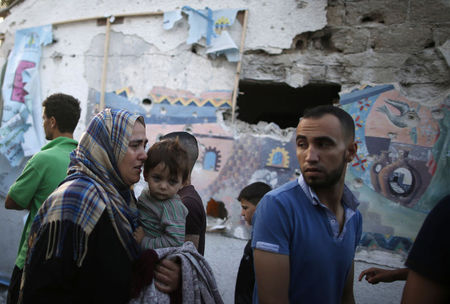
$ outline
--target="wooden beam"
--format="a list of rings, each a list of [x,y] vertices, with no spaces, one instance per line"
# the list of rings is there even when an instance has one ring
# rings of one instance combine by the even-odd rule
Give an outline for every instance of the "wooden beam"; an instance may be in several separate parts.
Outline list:
[[[235,119],[235,112],[236,108],[237,96],[239,88],[240,73],[241,71],[242,59],[245,41],[247,28],[248,18],[248,9],[244,10],[244,16],[241,34],[241,39],[240,43],[239,56],[240,57],[236,68],[236,72],[232,97],[232,123],[234,123]]]
[[[101,84],[101,91],[100,100],[99,111],[102,111],[105,107],[105,91],[106,83],[107,71],[108,59],[109,49],[110,33],[111,23],[110,21],[111,17],[106,18],[107,21],[106,26],[105,41],[104,45],[103,66]]]

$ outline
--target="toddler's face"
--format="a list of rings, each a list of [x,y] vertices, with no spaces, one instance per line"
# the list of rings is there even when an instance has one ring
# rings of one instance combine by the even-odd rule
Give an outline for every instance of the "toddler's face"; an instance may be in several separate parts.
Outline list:
[[[157,166],[149,170],[145,177],[146,182],[147,181],[151,196],[159,200],[166,200],[173,197],[182,187],[182,178],[181,173],[176,176],[170,175],[169,170],[163,163],[159,163]]]

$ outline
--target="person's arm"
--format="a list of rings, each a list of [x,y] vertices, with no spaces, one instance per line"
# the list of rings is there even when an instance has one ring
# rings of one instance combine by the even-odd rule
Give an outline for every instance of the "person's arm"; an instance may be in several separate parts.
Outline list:
[[[152,249],[170,247],[174,247],[181,246],[185,240],[185,220],[188,210],[183,206],[180,199],[178,207],[174,202],[168,203],[164,202],[162,208],[164,209],[161,215],[160,225],[163,226],[163,230],[162,234],[158,237],[154,237],[147,235],[142,239],[141,244],[141,248],[146,249]]]
[[[9,194],[8,194],[5,200],[5,207],[6,209],[17,210],[23,210],[27,208],[21,206],[14,201]]]
[[[450,295],[448,290],[445,286],[437,284],[437,283],[427,278],[412,270],[409,270],[408,276],[403,292],[401,304],[405,304],[436,303],[447,303]]]
[[[167,258],[161,260],[155,270],[155,286],[162,292],[167,293],[171,293],[178,289],[180,285],[181,277],[181,268],[179,264]]]
[[[287,255],[273,253],[256,249],[254,251],[254,256],[255,276],[258,288],[258,295],[259,303],[263,304],[268,303],[289,303],[289,293],[288,295],[290,277],[289,273],[290,267],[289,256]]]
[[[174,247],[181,246],[184,241],[184,234],[179,232],[181,228],[181,226],[177,224],[171,224],[173,225],[166,226],[164,232],[160,235],[162,236],[156,237],[144,236],[141,242],[141,249],[153,249],[170,247]],[[177,232],[173,232],[174,229],[178,230]]]
[[[7,195],[5,202],[5,209],[18,210],[30,209],[32,200],[34,195],[39,187],[42,179],[42,170],[39,170],[39,168],[35,168],[35,163],[29,161],[21,174],[10,188]]]
[[[196,234],[186,234],[185,238],[185,242],[190,241],[193,243],[196,248],[197,249],[198,249],[199,243],[200,235]]]
[[[347,279],[344,286],[343,294],[342,296],[341,303],[346,304],[355,304],[354,294],[353,291],[354,271],[354,260],[347,276]]]
[[[408,275],[408,268],[401,268],[389,270],[375,267],[370,268],[365,270],[360,273],[359,278],[360,282],[364,276],[366,281],[372,284],[376,284],[380,282],[384,282],[386,283],[393,282],[399,280],[406,280]]]
[[[189,241],[193,242],[193,243],[197,250],[199,248],[200,234],[202,230],[202,220],[203,216],[197,205],[197,202],[189,197],[185,197],[181,200],[188,210],[188,213],[186,217],[186,224],[185,228],[186,228],[185,242]]]

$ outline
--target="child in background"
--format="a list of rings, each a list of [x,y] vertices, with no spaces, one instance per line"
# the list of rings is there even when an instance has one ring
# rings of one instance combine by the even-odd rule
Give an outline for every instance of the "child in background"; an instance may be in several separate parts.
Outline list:
[[[177,193],[186,181],[189,175],[189,167],[187,153],[181,146],[177,140],[164,140],[156,143],[147,151],[147,159],[144,164],[144,179],[148,184],[148,188],[144,189],[138,199],[137,203],[140,225],[134,233],[134,237],[143,249],[151,249],[182,246],[185,238],[185,219],[188,212]]]
[[[253,264],[253,251],[251,245],[251,238],[246,245],[242,259],[239,267],[235,289],[235,304],[248,303],[252,303],[252,298],[255,280],[255,276]],[[270,186],[262,182],[255,182],[243,188],[238,197],[238,201],[240,201],[242,209],[241,215],[244,217],[246,222],[251,226],[253,215],[257,205],[263,196],[268,192],[272,190]]]

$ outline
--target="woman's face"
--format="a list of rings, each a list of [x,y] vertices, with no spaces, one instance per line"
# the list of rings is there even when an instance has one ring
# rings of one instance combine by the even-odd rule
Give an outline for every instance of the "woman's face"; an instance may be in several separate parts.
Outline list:
[[[257,207],[250,202],[245,199],[241,199],[240,204],[241,202],[241,209],[242,207],[241,216],[243,216],[244,217],[246,222],[250,225],[251,225],[251,221],[256,208]]]
[[[136,120],[131,136],[129,140],[128,147],[127,151],[123,159],[119,162],[118,167],[121,176],[124,183],[130,186],[134,184],[139,181],[142,167],[144,163],[147,158],[147,154],[145,150],[148,141],[146,137],[145,130],[145,126]]]

